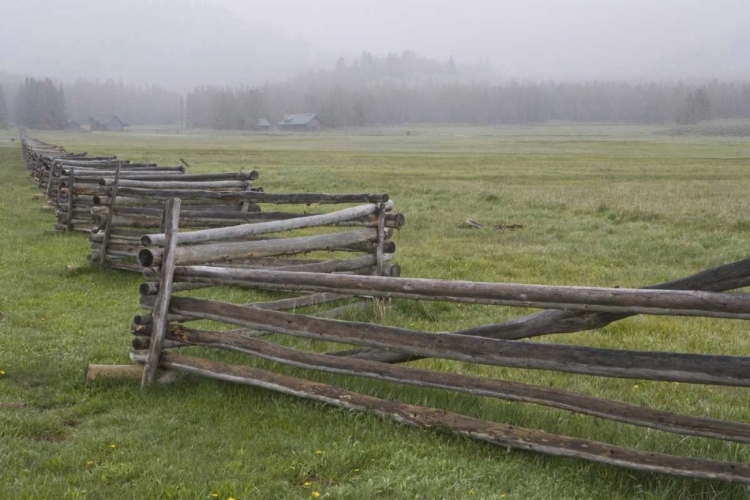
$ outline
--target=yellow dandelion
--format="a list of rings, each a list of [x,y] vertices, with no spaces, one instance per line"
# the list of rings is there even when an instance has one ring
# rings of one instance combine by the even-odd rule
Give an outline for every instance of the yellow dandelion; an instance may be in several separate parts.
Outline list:
[[[633,386],[634,389],[638,389],[639,388],[639,384],[638,386],[637,384]]]
[[[3,370],[0,370],[0,376],[5,376],[6,374],[7,373]]]
[[[319,498],[321,495],[321,493],[317,491],[313,491],[315,492],[312,492],[312,497],[315,498]]]
[[[235,500],[235,498],[233,497],[228,497],[227,500]]]
[[[114,444],[111,444],[109,445],[110,449],[114,450],[115,449],[117,448],[117,445],[113,443]]]
[[[324,452],[320,450],[316,450],[315,453],[315,454],[320,455]]]
[[[219,494],[218,496],[218,493],[212,493],[212,498],[218,498]]]
[[[303,485],[305,488],[309,488],[311,486],[311,482],[309,481],[305,481],[303,484]]]

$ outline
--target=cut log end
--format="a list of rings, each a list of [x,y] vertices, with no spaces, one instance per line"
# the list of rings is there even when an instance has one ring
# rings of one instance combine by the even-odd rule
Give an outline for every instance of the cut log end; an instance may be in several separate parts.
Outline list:
[[[154,265],[156,259],[152,251],[148,249],[141,249],[138,254],[138,261],[141,266],[146,267],[150,267]]]

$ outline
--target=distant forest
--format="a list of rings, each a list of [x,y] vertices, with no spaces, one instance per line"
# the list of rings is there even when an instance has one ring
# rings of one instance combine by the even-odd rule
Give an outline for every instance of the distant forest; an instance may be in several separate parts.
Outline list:
[[[348,67],[341,58],[333,71],[303,73],[291,81],[254,88],[199,87],[189,93],[186,102],[186,121],[189,128],[243,129],[255,118],[270,118],[272,123],[279,122],[285,113],[315,112],[327,127],[347,127],[416,124],[454,124],[487,125],[535,123],[553,120],[577,122],[607,122],[637,124],[690,123],[712,118],[750,118],[750,82],[740,83],[713,82],[700,86],[681,83],[612,83],[608,82],[566,83],[547,82],[539,83],[509,81],[501,84],[467,80],[452,59],[443,64],[420,58],[411,52],[379,58],[366,53]]]
[[[12,121],[31,128],[46,129],[58,129],[64,127],[67,120],[73,120],[81,124],[88,123],[90,118],[105,121],[115,115],[128,125],[164,125],[179,126],[183,118],[183,99],[178,93],[155,86],[127,86],[123,82],[78,80],[69,84],[62,84],[49,79],[26,78],[21,80],[5,79],[0,78],[0,123]]]
[[[101,120],[115,115],[130,125],[163,125],[230,130],[250,129],[256,119],[267,118],[275,125],[288,113],[315,113],[327,128],[421,124],[456,124],[479,125],[522,124],[556,121],[643,124],[694,123],[713,118],[750,118],[750,82],[712,82],[701,85],[682,83],[631,83],[597,82],[580,83],[493,81],[488,70],[486,79],[482,79],[482,65],[464,70],[451,59],[444,63],[421,58],[408,51],[400,55],[376,57],[366,52],[349,65],[341,58],[331,70],[304,73],[282,83],[270,83],[257,87],[197,87],[184,98],[176,92],[155,86],[133,87],[120,82],[79,80],[68,84],[31,78],[9,83],[0,77],[0,125],[11,121],[32,127],[60,128],[68,118],[84,124],[91,117]]]

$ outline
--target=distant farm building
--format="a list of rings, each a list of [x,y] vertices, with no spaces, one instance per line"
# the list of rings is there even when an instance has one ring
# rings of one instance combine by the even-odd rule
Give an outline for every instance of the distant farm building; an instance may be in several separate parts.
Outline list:
[[[92,131],[99,131],[104,130],[104,124],[98,120],[90,116],[89,121],[89,130]]]
[[[281,131],[320,131],[323,125],[322,123],[315,114],[307,113],[309,114],[295,114],[285,115],[284,120],[278,124]]]
[[[65,126],[65,130],[72,131],[81,131],[81,124],[73,120],[70,120],[66,122]]]
[[[105,125],[105,130],[110,131],[123,131],[127,124],[125,123],[116,116],[113,116]]]
[[[121,120],[116,116],[114,116],[105,122],[100,121],[94,118],[89,118],[89,125],[90,131],[123,131],[127,124]]]
[[[261,118],[259,119],[255,119],[251,120],[250,126],[250,130],[259,131],[270,131],[271,125],[268,119]]]

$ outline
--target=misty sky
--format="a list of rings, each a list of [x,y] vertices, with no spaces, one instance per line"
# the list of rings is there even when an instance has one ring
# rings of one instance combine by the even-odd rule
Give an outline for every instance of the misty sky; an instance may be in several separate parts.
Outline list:
[[[488,60],[502,78],[574,80],[601,79],[652,80],[675,79],[750,79],[750,0],[270,0],[260,1],[222,0],[0,0],[0,70],[68,78],[78,76],[121,79],[136,83],[150,82],[178,88],[198,84],[255,84],[285,77],[308,68],[331,67],[340,54],[350,60],[365,50],[381,55],[410,49],[420,55],[445,60],[452,55],[459,64]]]
[[[331,51],[350,51],[399,52],[406,48],[431,57],[455,56],[460,60],[488,59],[506,75],[537,78],[621,78],[699,76],[709,74],[720,76],[747,75],[750,71],[750,0],[358,0],[275,0],[262,7],[239,0],[216,0],[247,18],[285,28]]]

